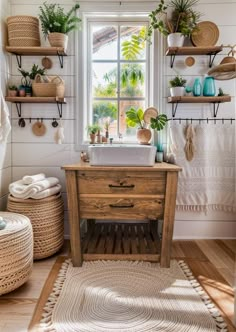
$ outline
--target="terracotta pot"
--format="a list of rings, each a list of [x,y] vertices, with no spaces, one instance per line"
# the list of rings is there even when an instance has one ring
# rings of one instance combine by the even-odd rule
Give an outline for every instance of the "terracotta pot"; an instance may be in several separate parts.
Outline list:
[[[49,34],[48,37],[49,42],[52,47],[64,47],[65,51],[67,48],[68,40],[68,36],[66,34],[54,32]]]
[[[16,97],[18,92],[17,90],[8,90],[8,96],[11,97]]]
[[[137,132],[137,139],[140,145],[141,144],[149,144],[149,142],[152,136],[151,130],[149,129],[138,129]]]
[[[96,139],[96,134],[90,134],[90,144],[94,144]]]

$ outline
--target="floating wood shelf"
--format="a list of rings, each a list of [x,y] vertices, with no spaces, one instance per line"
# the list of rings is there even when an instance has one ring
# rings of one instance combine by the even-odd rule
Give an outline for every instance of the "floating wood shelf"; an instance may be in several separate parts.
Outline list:
[[[223,47],[223,46],[202,47],[197,47],[192,46],[188,47],[169,47],[166,52],[166,56],[171,56],[170,66],[173,67],[175,59],[175,56],[192,55],[208,55],[209,57],[209,67],[212,67],[216,54],[222,51]]]
[[[177,110],[177,108],[179,103],[212,103],[213,105],[213,111],[214,117],[216,117],[218,112],[219,105],[220,103],[229,102],[231,101],[231,96],[214,96],[210,97],[202,96],[197,97],[193,96],[176,96],[174,97],[168,97],[168,103],[172,103],[172,115],[174,118]]]
[[[18,116],[21,117],[21,104],[24,103],[52,103],[57,104],[59,116],[61,119],[62,115],[62,105],[67,103],[65,98],[51,97],[5,97],[5,100],[9,102],[15,103],[16,105]]]
[[[87,221],[92,224],[88,229],[82,244],[84,260],[95,260],[100,259],[111,260],[136,260],[159,261],[160,257],[160,240],[157,231],[157,222],[135,224],[105,223],[95,223],[91,220]]]
[[[63,68],[63,62],[64,56],[68,56],[67,55],[64,48],[62,47],[18,47],[6,46],[6,51],[15,55],[17,60],[18,65],[21,69],[21,57],[24,56],[34,56],[38,55],[45,56],[54,56],[54,55],[58,56],[61,68]]]

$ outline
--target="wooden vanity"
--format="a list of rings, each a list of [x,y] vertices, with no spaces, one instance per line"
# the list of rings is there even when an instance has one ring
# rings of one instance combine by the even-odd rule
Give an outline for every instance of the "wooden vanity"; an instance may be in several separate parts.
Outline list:
[[[175,165],[160,162],[152,167],[118,167],[90,166],[89,163],[81,162],[73,165],[67,165],[62,167],[65,171],[68,200],[72,262],[74,266],[81,266],[83,260],[114,259],[160,261],[161,267],[169,267],[173,232],[176,199],[178,172],[182,169]],[[82,242],[80,235],[80,219],[87,219],[89,228]],[[163,219],[162,239],[158,239],[157,228],[158,219]],[[104,223],[94,223],[95,220],[104,220]]]

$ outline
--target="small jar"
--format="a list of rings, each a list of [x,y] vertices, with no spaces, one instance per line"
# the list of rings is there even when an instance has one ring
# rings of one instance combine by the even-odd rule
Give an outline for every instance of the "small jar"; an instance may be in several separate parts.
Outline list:
[[[156,161],[159,163],[163,162],[164,158],[164,154],[163,151],[157,151],[156,156]]]
[[[196,78],[194,82],[192,92],[193,92],[193,96],[201,96],[201,94],[202,86],[199,78]]]
[[[26,96],[26,92],[25,89],[21,88],[20,90],[19,88],[19,96],[21,97],[25,97]]]

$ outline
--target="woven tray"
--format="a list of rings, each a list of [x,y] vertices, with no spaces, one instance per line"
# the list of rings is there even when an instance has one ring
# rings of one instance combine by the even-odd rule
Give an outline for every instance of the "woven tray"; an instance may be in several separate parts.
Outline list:
[[[64,212],[63,201],[60,193],[40,200],[28,199],[25,200],[16,198],[9,195],[8,200],[7,207],[8,211],[21,213],[27,216],[30,220],[33,228],[34,240],[34,259],[40,259],[48,257],[52,255],[58,251],[62,246],[64,242]]]
[[[6,221],[6,228],[0,231],[0,295],[10,292],[19,287],[27,281],[32,271],[33,261],[33,236],[32,227],[29,219],[25,216],[19,214],[4,212],[0,212],[0,216]]]
[[[192,43],[196,46],[201,47],[208,46],[212,46],[216,45],[217,42],[219,37],[219,30],[216,24],[212,22],[208,21],[203,21],[197,24],[197,30],[192,33],[191,37]]]

